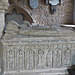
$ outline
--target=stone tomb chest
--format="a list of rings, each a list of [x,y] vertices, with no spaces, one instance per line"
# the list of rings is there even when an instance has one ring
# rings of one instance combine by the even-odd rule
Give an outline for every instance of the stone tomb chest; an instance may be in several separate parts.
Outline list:
[[[10,22],[9,22],[4,32],[5,32],[5,33],[2,40],[3,46],[3,57],[4,71],[4,75],[66,75],[67,73],[67,68],[70,66],[75,64],[75,56],[74,58],[75,54],[75,32],[74,32],[71,30],[67,28],[68,29],[62,28],[52,28],[44,26],[33,26],[29,24],[29,23],[25,21],[23,25],[19,26],[16,22],[12,21]]]

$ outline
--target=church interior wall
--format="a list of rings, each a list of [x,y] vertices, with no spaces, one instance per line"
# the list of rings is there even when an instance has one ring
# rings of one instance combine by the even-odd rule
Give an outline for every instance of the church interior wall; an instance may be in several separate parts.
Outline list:
[[[22,7],[29,12],[29,14],[33,17],[34,21],[36,24],[45,25],[54,26],[52,25],[56,26],[60,26],[60,24],[72,24],[73,20],[73,0],[63,0],[61,4],[57,6],[57,11],[53,14],[50,13],[50,5],[46,5],[46,4],[43,0],[39,0],[39,6],[37,8],[33,9],[29,7],[29,5],[28,0],[26,0],[23,2],[19,1],[18,4]]]

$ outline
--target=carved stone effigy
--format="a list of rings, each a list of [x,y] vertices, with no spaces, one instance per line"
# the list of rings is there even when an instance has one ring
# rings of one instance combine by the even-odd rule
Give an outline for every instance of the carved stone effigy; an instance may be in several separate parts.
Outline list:
[[[55,28],[43,27],[41,29],[41,26],[33,26],[29,25],[28,22],[24,22],[24,25],[19,26],[18,24],[13,21],[11,22],[9,22],[5,31],[5,34],[2,40],[3,46],[3,54],[4,70],[4,75],[28,75],[26,74],[31,75],[53,75],[51,74],[59,75],[63,75],[67,74],[67,67],[71,66],[71,65],[75,64],[75,34],[72,30],[61,28],[59,31]],[[27,27],[26,23],[28,24],[28,27]],[[12,29],[14,26],[14,30],[12,30]],[[17,35],[14,34],[16,33]],[[11,29],[12,31],[11,33]]]

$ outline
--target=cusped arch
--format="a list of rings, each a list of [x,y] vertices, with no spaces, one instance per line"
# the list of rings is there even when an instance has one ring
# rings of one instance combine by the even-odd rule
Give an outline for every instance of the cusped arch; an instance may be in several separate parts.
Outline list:
[[[21,7],[16,4],[11,4],[13,5],[10,5],[6,11],[5,15],[6,14],[12,14],[13,10],[16,9],[18,14],[23,14],[24,16],[24,20],[26,20],[30,22],[32,25],[33,21],[33,20],[31,16],[25,9]]]

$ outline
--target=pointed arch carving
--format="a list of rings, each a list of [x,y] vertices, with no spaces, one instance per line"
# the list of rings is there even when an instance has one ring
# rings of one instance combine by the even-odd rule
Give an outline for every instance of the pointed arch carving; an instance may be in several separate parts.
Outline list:
[[[11,4],[13,5],[10,5],[6,11],[5,15],[9,14],[13,14],[12,13],[15,8],[18,14],[23,14],[24,16],[24,20],[26,20],[30,22],[32,25],[33,21],[33,20],[30,14],[24,9],[16,4]]]

